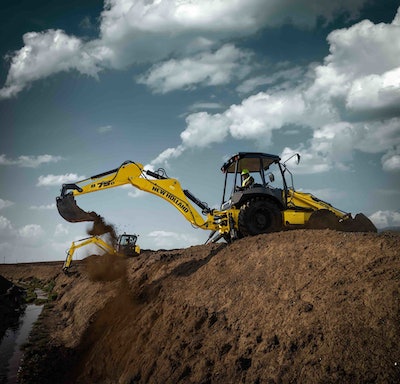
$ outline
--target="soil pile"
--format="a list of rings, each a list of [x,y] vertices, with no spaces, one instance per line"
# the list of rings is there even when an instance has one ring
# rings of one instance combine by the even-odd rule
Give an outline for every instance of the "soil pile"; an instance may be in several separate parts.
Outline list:
[[[53,269],[58,297],[44,312],[42,323],[47,332],[48,341],[44,347],[60,353],[63,358],[57,373],[36,376],[41,383],[52,382],[82,383],[376,383],[400,383],[400,233],[349,233],[326,230],[295,230],[241,239],[230,245],[216,244],[164,251],[145,251],[139,257],[119,261],[124,273],[112,279],[97,279],[88,275],[87,262],[72,262],[75,273],[69,276],[60,273],[62,263]],[[41,278],[40,265],[0,265],[0,274],[13,281],[34,276]],[[98,257],[97,263],[109,262],[106,258]]]

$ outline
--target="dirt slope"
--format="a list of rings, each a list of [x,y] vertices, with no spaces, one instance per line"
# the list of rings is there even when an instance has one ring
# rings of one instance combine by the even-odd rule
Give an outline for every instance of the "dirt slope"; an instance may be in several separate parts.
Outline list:
[[[107,257],[90,257],[83,263],[75,263],[75,274],[66,276],[60,272],[62,265],[0,265],[0,274],[13,281],[33,276],[43,279],[55,278],[58,298],[46,311],[43,322],[50,338],[45,347],[62,354],[64,371],[59,367],[64,382],[79,383],[368,383],[400,383],[400,233],[346,233],[327,230],[296,230],[242,239],[228,246],[217,244],[169,251],[145,252],[136,259],[110,261]],[[37,378],[37,382],[45,383],[58,377],[56,371],[51,379],[47,370],[47,377]]]

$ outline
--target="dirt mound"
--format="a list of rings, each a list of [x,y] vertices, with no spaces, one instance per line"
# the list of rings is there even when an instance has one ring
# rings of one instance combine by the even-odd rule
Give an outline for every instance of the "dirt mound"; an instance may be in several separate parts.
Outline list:
[[[239,240],[229,246],[218,244],[165,251],[145,251],[139,257],[126,260],[124,275],[113,280],[91,281],[84,263],[74,263],[75,273],[70,276],[58,274],[56,280],[57,299],[47,311],[46,324],[52,349],[56,347],[71,360],[63,362],[65,382],[84,383],[336,383],[400,383],[400,250],[400,233],[349,233],[326,230],[298,230],[263,235]],[[11,266],[0,266],[0,273],[10,279],[17,275]],[[34,264],[29,273],[35,274]]]

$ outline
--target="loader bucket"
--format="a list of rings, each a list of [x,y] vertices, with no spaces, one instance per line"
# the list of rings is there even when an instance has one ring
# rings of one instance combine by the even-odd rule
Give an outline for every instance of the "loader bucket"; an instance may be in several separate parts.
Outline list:
[[[334,213],[328,210],[323,209],[315,211],[310,217],[306,225],[307,228],[314,229],[329,229],[347,232],[377,232],[377,229],[373,223],[364,214],[360,213],[356,214],[354,218],[350,214],[346,215],[343,219],[339,219]]]
[[[70,193],[56,198],[56,203],[59,214],[63,217],[66,221],[74,223],[74,222],[95,221],[99,216],[94,212],[87,212],[81,209],[77,204],[72,193]]]
[[[354,218],[349,218],[341,223],[341,228],[339,229],[345,231],[350,232],[377,232],[377,229],[370,219],[363,214],[361,213],[357,213]]]

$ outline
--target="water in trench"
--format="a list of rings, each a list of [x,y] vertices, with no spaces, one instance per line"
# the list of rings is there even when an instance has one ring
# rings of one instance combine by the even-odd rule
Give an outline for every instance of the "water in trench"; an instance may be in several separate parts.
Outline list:
[[[17,375],[21,360],[23,353],[22,355],[21,347],[27,340],[33,325],[38,318],[43,308],[43,305],[30,304],[26,307],[25,311],[21,316],[18,327],[7,330],[0,344],[0,384],[12,384],[17,383]]]

